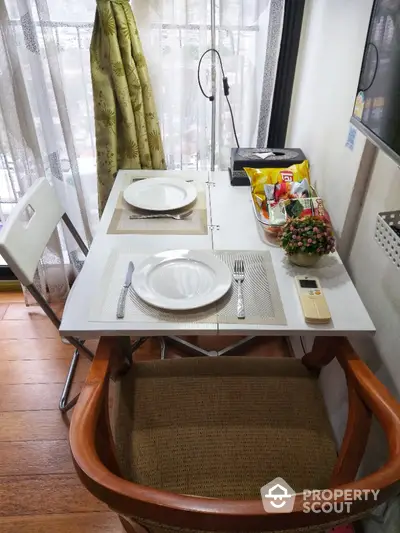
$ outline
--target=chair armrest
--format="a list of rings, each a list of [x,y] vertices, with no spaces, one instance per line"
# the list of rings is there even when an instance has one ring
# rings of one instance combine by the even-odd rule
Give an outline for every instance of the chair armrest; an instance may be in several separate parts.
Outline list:
[[[303,493],[297,494],[292,512],[268,514],[264,511],[261,500],[244,501],[208,498],[172,493],[133,483],[119,476],[101,460],[99,451],[98,428],[108,383],[111,357],[118,349],[118,340],[114,338],[102,338],[85,385],[75,408],[70,430],[70,444],[75,466],[81,480],[88,490],[119,514],[133,518],[137,517],[176,527],[208,531],[272,531],[298,528],[316,525],[328,526],[341,519],[348,519],[385,501],[392,493],[400,477],[400,457],[395,457],[399,450],[400,428],[399,405],[361,362],[346,351],[341,360],[346,372],[355,380],[357,391],[365,400],[379,419],[389,435],[391,455],[389,461],[382,469],[367,477],[349,484],[340,485],[336,489],[381,489],[377,501],[353,501],[350,514],[320,513],[303,513]],[[337,502],[345,501],[339,498]]]
[[[334,485],[341,482],[353,480],[357,473],[367,442],[372,416],[376,417],[384,432],[388,443],[389,457],[387,464],[380,470],[380,482],[388,488],[393,481],[393,477],[400,478],[400,405],[355,352],[347,338],[339,338],[336,347],[336,356],[345,374],[348,388],[349,400],[349,408],[347,426],[341,449],[339,455],[338,462],[342,466],[337,468],[332,480]]]
[[[355,352],[347,338],[341,338],[336,356],[346,375],[347,380],[352,383],[358,394],[372,412],[377,418],[382,426],[388,438],[389,443],[390,455],[398,455],[400,465],[400,405],[390,393],[387,389],[376,377],[368,367],[358,356]]]

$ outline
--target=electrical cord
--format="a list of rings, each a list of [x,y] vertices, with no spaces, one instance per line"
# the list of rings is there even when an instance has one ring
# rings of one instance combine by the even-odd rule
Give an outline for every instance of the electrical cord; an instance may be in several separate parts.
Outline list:
[[[374,73],[372,77],[372,79],[370,83],[367,87],[364,88],[360,87],[360,91],[361,91],[365,92],[369,90],[373,84],[375,80],[379,66],[379,52],[377,47],[374,43],[370,42],[367,46],[370,46],[375,50],[376,54],[376,63]]]
[[[206,54],[210,52],[215,52],[219,60],[222,75],[223,79],[223,85],[224,95],[228,104],[229,109],[231,117],[233,130],[236,143],[238,148],[240,147],[239,144],[235,122],[232,107],[229,98],[229,85],[228,80],[225,73],[221,56],[218,50],[214,48],[208,48],[201,56],[198,65],[197,74],[198,84],[203,96],[211,102],[213,102],[215,98],[214,95],[207,95],[204,90],[200,78],[201,64]]]
[[[227,78],[226,78],[221,56],[218,50],[217,50],[213,48],[209,48],[204,52],[200,58],[198,65],[197,75],[198,79],[198,84],[200,89],[202,93],[205,98],[209,99],[210,102],[214,101],[214,96],[212,95],[207,95],[204,90],[201,83],[200,74],[201,68],[201,64],[204,58],[208,53],[213,51],[217,54],[220,64],[222,74],[223,78],[224,88],[224,94],[225,92],[225,79],[227,84]],[[229,86],[227,86],[227,94],[229,94]]]
[[[301,344],[304,354],[305,356],[307,352],[306,351],[304,344],[303,338],[300,335],[300,340]]]
[[[227,95],[226,98],[228,105],[231,117],[233,130],[235,139],[236,140],[237,148],[240,148],[235,124],[232,107],[228,97]]]

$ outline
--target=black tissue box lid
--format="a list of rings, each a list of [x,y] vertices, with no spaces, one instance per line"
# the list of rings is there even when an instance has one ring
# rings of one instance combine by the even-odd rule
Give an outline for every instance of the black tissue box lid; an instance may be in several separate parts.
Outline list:
[[[302,150],[298,148],[231,148],[231,170],[241,170],[245,167],[258,168],[285,168],[295,164],[302,163],[306,158]],[[259,153],[266,153],[269,152],[273,152],[274,156],[263,159],[254,154]]]

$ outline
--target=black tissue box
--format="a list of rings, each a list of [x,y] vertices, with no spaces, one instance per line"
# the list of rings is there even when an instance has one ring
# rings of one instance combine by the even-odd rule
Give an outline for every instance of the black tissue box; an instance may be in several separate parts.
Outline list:
[[[306,158],[302,150],[297,148],[231,148],[230,180],[232,186],[250,186],[250,181],[243,167],[258,168],[286,168],[294,164],[302,163]],[[263,158],[255,154],[273,153],[269,157]]]

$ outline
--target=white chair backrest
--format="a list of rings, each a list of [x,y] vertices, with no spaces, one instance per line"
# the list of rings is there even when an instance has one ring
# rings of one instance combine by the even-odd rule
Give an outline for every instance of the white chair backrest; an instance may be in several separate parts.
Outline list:
[[[27,286],[33,283],[34,275],[40,259],[47,244],[58,223],[65,212],[58,199],[55,191],[46,178],[41,178],[32,185],[14,208],[0,232],[0,253],[11,269],[23,285]]]

